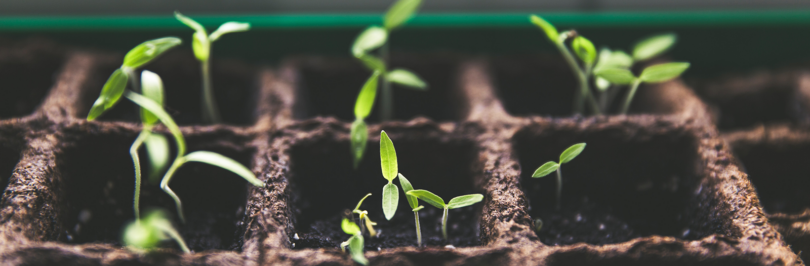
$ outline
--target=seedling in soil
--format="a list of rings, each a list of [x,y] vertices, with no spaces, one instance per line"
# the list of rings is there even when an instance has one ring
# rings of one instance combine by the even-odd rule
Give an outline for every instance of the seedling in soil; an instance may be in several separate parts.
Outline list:
[[[167,214],[161,210],[154,210],[146,214],[144,219],[137,219],[129,223],[124,230],[122,242],[130,249],[141,252],[150,250],[156,248],[161,241],[172,239],[176,242],[185,253],[191,253],[191,252],[182,238],[172,225],[171,221],[167,218]]]
[[[180,12],[175,11],[175,17],[184,24],[195,30],[192,45],[195,56],[201,63],[202,81],[202,108],[203,120],[208,123],[221,123],[221,118],[214,97],[211,80],[209,59],[212,44],[220,38],[223,34],[238,32],[243,32],[250,29],[250,24],[242,22],[227,22],[223,24],[216,30],[209,35],[203,26],[194,20],[181,14]]]
[[[350,138],[351,140],[351,149],[353,156],[353,166],[356,169],[361,161],[365,150],[368,138],[368,134],[367,125],[364,120],[370,113],[372,109],[376,95],[380,71],[374,71],[371,77],[366,81],[359,94],[355,106],[354,111],[356,119],[351,126]]]
[[[405,193],[408,195],[413,196],[423,201],[440,209],[443,209],[442,224],[442,230],[443,238],[447,241],[447,233],[446,228],[448,212],[449,209],[455,209],[470,206],[483,200],[483,194],[472,194],[460,196],[453,198],[446,204],[443,199],[433,193],[426,190],[412,190]]]
[[[376,237],[376,232],[373,226],[377,224],[369,219],[368,211],[364,210],[359,210],[362,204],[365,199],[373,194],[369,193],[361,199],[358,203],[356,207],[352,212],[354,214],[358,214],[360,223],[365,225],[368,228],[370,237]],[[361,235],[365,228],[361,226]]]
[[[579,143],[571,146],[561,153],[559,162],[549,161],[542,165],[533,173],[532,178],[540,178],[546,176],[555,171],[557,172],[557,194],[556,209],[560,211],[561,196],[562,184],[561,165],[565,163],[569,162],[575,158],[585,149],[586,143]]]
[[[395,69],[388,71],[388,42],[387,44],[388,35],[395,29],[401,26],[411,18],[421,4],[422,0],[399,0],[390,7],[384,18],[384,26],[372,26],[363,31],[356,39],[352,47],[352,54],[364,64],[369,70],[382,72],[382,104],[381,117],[384,122],[393,118],[393,97],[390,83],[393,82],[404,86],[408,88],[423,90],[427,89],[427,84],[415,74],[405,69]],[[376,56],[369,54],[374,50],[379,48],[379,54]]]
[[[395,149],[392,142],[385,131],[382,130],[380,140],[380,148],[381,166],[383,177],[388,180],[388,184],[384,186],[383,191],[382,205],[384,214],[386,219],[389,220],[393,217],[397,209],[399,196],[397,186],[391,182],[397,177],[398,171],[397,159]]]
[[[341,225],[342,230],[347,234],[352,235],[352,237],[347,240],[339,245],[344,253],[346,250],[346,246],[348,246],[353,260],[363,265],[367,265],[369,261],[365,258],[363,250],[364,246],[364,241],[361,230],[355,223],[350,221],[348,218],[343,218]]]
[[[186,154],[186,144],[182,133],[177,125],[160,104],[146,96],[130,91],[122,91],[121,94],[145,110],[166,126],[173,136],[177,146],[177,156],[163,177],[160,184],[161,189],[171,196],[175,202],[180,220],[185,223],[181,201],[168,185],[175,172],[179,167],[188,162],[200,162],[209,164],[223,168],[232,172],[240,176],[255,186],[260,187],[265,187],[264,183],[256,178],[254,174],[248,169],[235,160],[226,157],[219,154],[207,151],[198,151]],[[109,104],[113,105],[120,99],[120,95],[113,97],[116,90],[103,90],[98,100],[105,99],[115,99]],[[136,183],[136,193],[134,206],[138,205],[139,186],[140,182]],[[139,179],[140,175],[139,167],[136,167],[136,179]],[[146,75],[143,77],[157,77],[157,75]],[[137,156],[134,156],[132,161],[137,162]],[[135,208],[136,218],[139,210]],[[153,117],[148,120],[156,122]],[[94,117],[88,117],[89,121]]]
[[[603,78],[611,83],[621,85],[630,85],[630,90],[627,95],[621,108],[621,114],[626,114],[629,109],[632,100],[636,91],[641,83],[659,83],[671,80],[679,76],[689,68],[690,64],[686,62],[670,62],[651,66],[644,69],[641,74],[637,78],[629,69],[617,68],[610,68],[602,69],[595,73],[599,77]]]
[[[408,179],[407,179],[400,173],[398,176],[403,191],[406,195],[408,202],[414,213],[415,219],[415,223],[417,239],[417,247],[421,246],[422,241],[421,240],[421,232],[419,219],[419,215],[418,211],[424,208],[424,206],[418,205],[418,201],[416,197],[409,194],[407,194],[408,192],[414,190],[412,186]]]

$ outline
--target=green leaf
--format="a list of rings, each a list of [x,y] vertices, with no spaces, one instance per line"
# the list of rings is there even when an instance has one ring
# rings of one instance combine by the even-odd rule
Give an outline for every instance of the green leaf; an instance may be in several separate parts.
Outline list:
[[[357,119],[352,123],[351,128],[350,136],[351,142],[351,149],[353,156],[353,166],[356,170],[362,160],[367,143],[368,135],[367,125],[363,120]]]
[[[353,210],[359,210],[361,206],[365,199],[372,195],[372,193],[369,193],[363,197],[358,203],[355,209]]]
[[[394,215],[397,209],[398,205],[398,189],[396,185],[392,183],[384,185],[383,192],[383,199],[382,203],[383,209],[384,214],[387,220],[390,220]]]
[[[389,9],[386,14],[384,18],[384,25],[386,29],[391,30],[400,26],[413,16],[413,15],[420,6],[422,2],[421,0],[397,0]]]
[[[188,26],[194,30],[198,32],[206,32],[205,28],[200,24],[194,20],[189,17],[183,15],[179,12],[175,10],[174,14],[177,20]]]
[[[149,224],[142,222],[132,221],[125,227],[122,241],[127,247],[146,250],[154,248],[164,239],[162,232],[161,232]]]
[[[372,55],[366,54],[365,54],[357,58],[367,67],[367,68],[373,71],[379,71],[383,73],[385,73],[386,69],[385,62],[384,62],[380,59]]]
[[[597,77],[602,78],[614,84],[624,85],[633,83],[637,79],[630,70],[621,68],[603,68],[593,72]]]
[[[186,145],[182,133],[177,125],[168,113],[166,113],[162,106],[152,100],[141,95],[127,90],[124,95],[126,97],[141,107],[146,109],[158,117],[161,122],[165,125],[175,138],[175,139],[179,154],[184,154]]]
[[[386,77],[389,81],[412,88],[423,90],[427,89],[427,84],[420,78],[415,74],[409,71],[402,69],[395,69],[387,73]]]
[[[147,214],[147,217],[142,221],[147,225],[157,229],[162,233],[164,238],[171,238],[175,240],[182,250],[186,253],[191,253],[186,244],[180,235],[174,227],[169,219],[167,214],[161,210],[156,210]]]
[[[551,161],[549,161],[542,165],[538,168],[535,171],[532,176],[534,178],[540,178],[546,176],[551,173],[555,171],[559,168],[559,164],[555,162]]]
[[[649,37],[638,42],[635,46],[633,52],[633,58],[638,61],[641,61],[653,58],[667,51],[673,46],[677,39],[676,34],[672,33],[667,33],[665,34],[661,34]]]
[[[206,33],[204,32],[195,32],[193,35],[193,39],[192,46],[195,56],[199,61],[207,61],[210,56],[210,51],[211,43]]]
[[[351,255],[353,260],[362,265],[368,265],[368,260],[364,256],[363,247],[364,249],[364,240],[362,235],[358,234],[353,236],[353,237],[349,239],[349,246]]]
[[[572,160],[578,156],[585,148],[586,147],[586,143],[579,143],[571,146],[564,151],[563,152],[560,156],[560,164],[563,164],[568,162]]]
[[[685,62],[670,62],[672,63],[667,63],[655,65],[645,68],[642,72],[639,78],[643,81],[649,83],[657,83],[667,81],[671,79],[675,78],[679,76],[685,71],[689,68],[690,64]]]
[[[408,179],[406,179],[401,173],[397,175],[399,180],[402,187],[403,192],[406,193],[406,198],[411,208],[414,209],[418,207],[418,199],[414,196],[407,194],[408,191],[412,191],[413,189],[412,185],[411,184]]]
[[[376,95],[377,91],[378,81],[380,73],[379,71],[375,71],[364,84],[357,98],[354,110],[355,116],[358,119],[365,119],[369,115],[372,110]]]
[[[465,195],[456,197],[452,199],[448,202],[447,207],[449,209],[453,209],[465,207],[472,205],[479,202],[483,200],[483,198],[484,198],[482,194],[468,194],[470,195]]]
[[[367,54],[368,51],[375,49],[381,46],[386,42],[388,34],[386,30],[378,26],[371,26],[362,32],[357,38],[354,43],[352,47],[352,54],[359,59],[362,55]]]
[[[92,121],[116,104],[123,94],[125,90],[128,79],[126,72],[119,68],[113,72],[104,85],[98,98],[93,105],[88,115],[87,120]]]
[[[217,166],[230,171],[240,176],[253,185],[259,187],[265,187],[265,184],[254,175],[252,171],[251,171],[240,163],[232,159],[217,153],[206,151],[198,151],[187,154],[183,157],[186,162],[199,162]]]
[[[405,193],[412,196],[414,196],[431,205],[438,208],[443,209],[446,207],[446,206],[443,200],[438,196],[433,193],[426,190],[412,190]]]
[[[396,177],[398,173],[398,169],[396,153],[394,146],[392,142],[385,131],[381,131],[380,146],[380,152],[382,173],[385,179],[386,179],[390,182]]]
[[[356,235],[361,233],[359,226],[352,222],[347,218],[343,218],[341,225],[342,230],[347,234],[352,235]]]
[[[555,43],[557,43],[558,42],[559,34],[556,28],[551,24],[539,16],[533,15],[530,16],[530,21],[534,24],[541,28],[546,34],[549,39],[550,40]]]
[[[141,74],[141,91],[143,96],[148,98],[154,101],[158,104],[162,106],[164,101],[164,97],[162,79],[155,73],[147,70],[143,70]],[[141,109],[141,115],[143,124],[148,125],[153,125],[159,121],[155,115],[144,109]]]
[[[150,174],[149,178],[152,183],[158,183],[159,181],[160,174],[165,170],[169,163],[169,158],[170,154],[168,141],[166,137],[157,133],[153,133],[146,138],[144,142],[150,164]]]
[[[582,36],[577,36],[572,42],[572,47],[574,51],[577,55],[585,64],[589,65],[593,64],[596,58],[596,50],[592,42],[586,38]]]
[[[611,84],[609,81],[603,78],[599,77],[598,76],[595,80],[595,83],[598,90],[602,92],[606,91],[610,86]]]
[[[135,47],[126,54],[122,66],[133,69],[136,69],[150,62],[158,57],[168,50],[182,43],[181,39],[174,37],[165,37],[147,41],[142,43]]]
[[[594,73],[595,72],[601,69],[608,68],[629,68],[633,63],[633,59],[628,55],[624,52],[619,50],[617,51],[612,51],[604,47],[599,54],[599,58],[594,69]]]
[[[221,36],[228,33],[232,33],[248,31],[251,27],[250,23],[242,22],[235,22],[227,22],[219,26],[219,28],[209,35],[209,38],[211,42],[217,41]]]

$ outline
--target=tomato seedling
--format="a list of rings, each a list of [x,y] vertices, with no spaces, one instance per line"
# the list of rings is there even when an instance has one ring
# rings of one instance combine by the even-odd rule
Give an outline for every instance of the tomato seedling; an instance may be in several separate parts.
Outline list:
[[[385,131],[381,131],[380,144],[381,167],[383,176],[388,182],[383,189],[382,207],[386,219],[391,221],[397,209],[399,196],[398,189],[396,185],[392,183],[395,178],[397,178],[398,172],[398,167],[396,153],[394,146],[392,142]]]
[[[551,173],[555,171],[557,172],[557,178],[556,209],[560,210],[561,201],[562,179],[561,169],[561,165],[569,162],[575,158],[585,149],[586,143],[579,143],[571,146],[562,152],[559,162],[549,161],[542,165],[533,173],[532,178],[540,178],[546,176]]]
[[[446,241],[448,239],[446,230],[448,211],[450,209],[455,209],[470,206],[483,200],[483,194],[472,194],[460,196],[453,198],[446,204],[442,198],[426,190],[412,190],[405,193],[405,194],[413,196],[433,206],[443,210],[442,223],[442,231],[443,237]]]
[[[416,197],[406,193],[414,189],[412,186],[408,179],[407,179],[400,173],[398,176],[403,191],[406,195],[407,200],[414,213],[415,219],[415,224],[417,239],[417,247],[421,246],[422,240],[421,235],[421,231],[419,217],[419,210],[423,209],[425,206],[418,205],[418,201]]]
[[[360,224],[364,224],[368,228],[370,237],[375,237],[377,233],[373,226],[378,225],[369,219],[368,211],[364,210],[359,210],[362,204],[365,199],[373,194],[369,193],[361,199],[358,203],[356,207],[352,212],[354,214],[358,214]],[[361,235],[365,229],[363,226],[360,226],[361,230]]]
[[[380,71],[375,71],[366,82],[358,95],[354,109],[356,120],[352,123],[350,133],[351,147],[351,151],[353,155],[353,165],[356,170],[362,160],[368,138],[368,134],[367,125],[364,120],[370,113],[372,109],[376,95],[378,83],[378,79],[380,75]]]
[[[166,217],[168,216],[163,210],[153,210],[146,215],[143,219],[136,219],[126,225],[123,234],[122,241],[124,245],[133,250],[140,252],[147,251],[156,248],[161,241],[172,239],[178,244],[183,252],[188,253],[192,253],[180,235],[172,225],[171,221]]]
[[[364,250],[364,240],[359,226],[352,222],[347,218],[343,218],[341,225],[342,230],[347,234],[352,235],[347,241],[341,243],[340,246],[343,252],[345,252],[346,247],[349,247],[351,256],[353,260],[360,264],[364,265],[368,265],[368,260],[365,258],[363,248]]]

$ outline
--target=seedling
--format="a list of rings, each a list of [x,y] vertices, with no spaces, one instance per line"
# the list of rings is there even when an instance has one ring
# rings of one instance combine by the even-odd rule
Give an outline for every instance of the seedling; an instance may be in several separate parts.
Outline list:
[[[449,209],[455,209],[470,206],[483,200],[483,194],[472,194],[460,196],[453,198],[446,204],[443,199],[433,193],[426,190],[412,190],[405,193],[408,195],[413,196],[433,206],[443,210],[442,223],[442,229],[443,239],[448,240],[446,227],[448,212]]]
[[[384,214],[387,220],[391,220],[396,212],[398,205],[399,194],[396,185],[392,183],[395,178],[397,178],[398,170],[397,159],[395,149],[392,142],[385,131],[382,130],[380,140],[380,148],[381,166],[383,177],[388,180],[388,184],[384,186],[383,191],[382,205]]]
[[[414,213],[415,219],[415,223],[417,239],[417,247],[421,246],[422,241],[421,238],[421,233],[419,217],[418,211],[424,208],[424,206],[418,205],[418,201],[416,197],[408,194],[407,192],[414,190],[412,186],[408,179],[407,179],[400,173],[398,176],[403,191],[406,195],[407,200]]]
[[[364,265],[368,265],[368,260],[365,258],[363,250],[364,246],[364,240],[359,226],[352,222],[347,218],[343,218],[341,225],[342,230],[347,234],[351,235],[353,236],[346,241],[341,243],[340,246],[343,252],[346,252],[346,246],[348,246],[350,250],[351,257],[358,263]]]
[[[364,120],[370,113],[372,109],[376,95],[380,71],[375,71],[372,75],[366,82],[362,88],[357,98],[354,110],[356,119],[351,126],[350,138],[351,140],[351,149],[353,156],[353,166],[356,169],[361,161],[365,150],[368,138],[368,134],[367,125]]]
[[[390,120],[393,116],[393,97],[390,83],[393,82],[404,86],[408,88],[423,90],[427,89],[427,84],[415,74],[405,69],[395,69],[388,71],[388,42],[387,44],[388,35],[394,30],[401,26],[411,18],[421,4],[422,0],[399,0],[391,6],[384,17],[383,27],[377,26],[371,26],[362,32],[356,39],[352,47],[352,54],[364,64],[369,70],[382,72],[382,104],[381,117],[383,121]],[[375,56],[369,53],[379,48],[379,54]]]
[[[183,252],[187,253],[191,252],[182,238],[172,225],[165,212],[161,210],[154,210],[146,214],[144,219],[137,219],[131,222],[125,227],[123,235],[122,242],[129,248],[136,251],[141,252],[147,251],[156,248],[161,241],[172,239],[179,245]]]
[[[195,30],[192,45],[195,56],[201,63],[202,81],[202,108],[203,120],[208,123],[221,123],[221,118],[214,97],[211,80],[209,59],[212,44],[220,38],[223,34],[238,32],[243,32],[250,29],[250,24],[242,22],[227,22],[223,24],[215,31],[208,35],[204,27],[194,20],[181,14],[180,12],[175,11],[174,15],[179,21]]]
[[[670,62],[651,66],[644,69],[638,77],[634,76],[630,70],[621,68],[608,68],[598,71],[596,75],[612,83],[622,85],[626,85],[630,84],[630,90],[627,95],[621,108],[621,114],[626,114],[629,109],[632,100],[639,86],[642,82],[647,83],[659,83],[671,80],[679,76],[689,68],[690,64],[686,62]]]
[[[557,178],[556,209],[560,210],[562,182],[561,165],[565,163],[569,162],[575,158],[585,149],[586,143],[579,143],[571,146],[562,152],[559,162],[549,161],[542,165],[533,173],[532,178],[540,178],[546,176],[551,173],[555,171],[557,172]]]
[[[354,214],[358,214],[360,223],[365,225],[368,228],[370,237],[376,237],[376,232],[373,227],[376,223],[370,220],[368,213],[368,211],[364,210],[359,210],[362,204],[365,199],[373,194],[369,193],[361,199],[358,203],[356,207],[352,212]],[[364,232],[364,227],[361,226],[361,234],[363,230]]]

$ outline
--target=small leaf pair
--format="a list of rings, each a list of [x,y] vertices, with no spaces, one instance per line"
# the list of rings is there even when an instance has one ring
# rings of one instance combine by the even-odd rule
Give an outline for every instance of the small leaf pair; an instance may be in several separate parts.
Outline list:
[[[360,227],[356,223],[352,222],[347,218],[343,218],[341,225],[342,230],[347,234],[352,235],[348,240],[340,244],[341,249],[345,252],[346,245],[349,247],[351,256],[353,260],[360,264],[365,265],[369,264],[367,260],[364,255],[364,241]]]
[[[399,196],[398,189],[396,185],[391,182],[398,176],[398,166],[395,148],[391,140],[385,131],[381,131],[380,144],[380,149],[381,167],[383,176],[388,182],[383,189],[382,205],[384,214],[387,220],[390,220],[394,215],[397,209]]]
[[[638,88],[641,83],[659,83],[671,80],[679,76],[689,68],[690,64],[686,62],[671,62],[651,66],[644,69],[641,74],[637,78],[629,69],[619,68],[606,68],[596,71],[595,75],[614,84],[623,85],[627,85],[632,84],[628,93],[622,106],[621,113],[626,114],[629,109],[630,104]]]
[[[422,241],[421,234],[420,221],[418,212],[425,207],[418,204],[418,198],[412,195],[408,194],[408,192],[414,190],[412,185],[408,179],[407,179],[400,173],[398,176],[403,192],[406,193],[406,198],[415,216],[415,223],[417,238],[417,247],[421,246]]]
[[[460,196],[453,198],[446,204],[442,198],[426,190],[412,190],[405,193],[406,194],[417,198],[435,207],[443,210],[442,223],[442,233],[445,240],[447,240],[447,232],[446,228],[448,212],[449,209],[455,209],[470,206],[483,200],[483,194],[472,194]]]
[[[171,239],[175,240],[182,250],[186,253],[192,253],[180,235],[172,225],[166,213],[161,210],[154,210],[146,214],[144,219],[136,219],[125,226],[122,242],[129,248],[138,251],[147,251],[156,248],[161,241]]]
[[[357,98],[354,109],[355,116],[355,120],[352,124],[350,133],[351,149],[353,156],[353,165],[356,170],[362,160],[368,138],[368,133],[367,126],[364,120],[370,113],[373,107],[377,91],[378,81],[380,72],[376,70],[366,82],[362,88]]]
[[[562,184],[561,165],[569,162],[575,158],[583,151],[586,146],[586,143],[579,143],[571,146],[565,150],[561,153],[559,162],[549,161],[539,167],[535,171],[532,175],[533,178],[539,178],[544,177],[555,171],[557,172],[557,194],[556,209],[560,211],[561,196]]]
[[[362,204],[365,199],[372,195],[373,194],[369,193],[361,199],[358,203],[356,207],[352,212],[354,214],[358,214],[360,222],[363,223],[368,228],[370,237],[374,237],[376,236],[376,232],[373,226],[377,225],[376,223],[370,220],[368,213],[368,211],[363,210],[359,210]],[[362,226],[361,227],[361,234],[363,230],[364,230]]]

